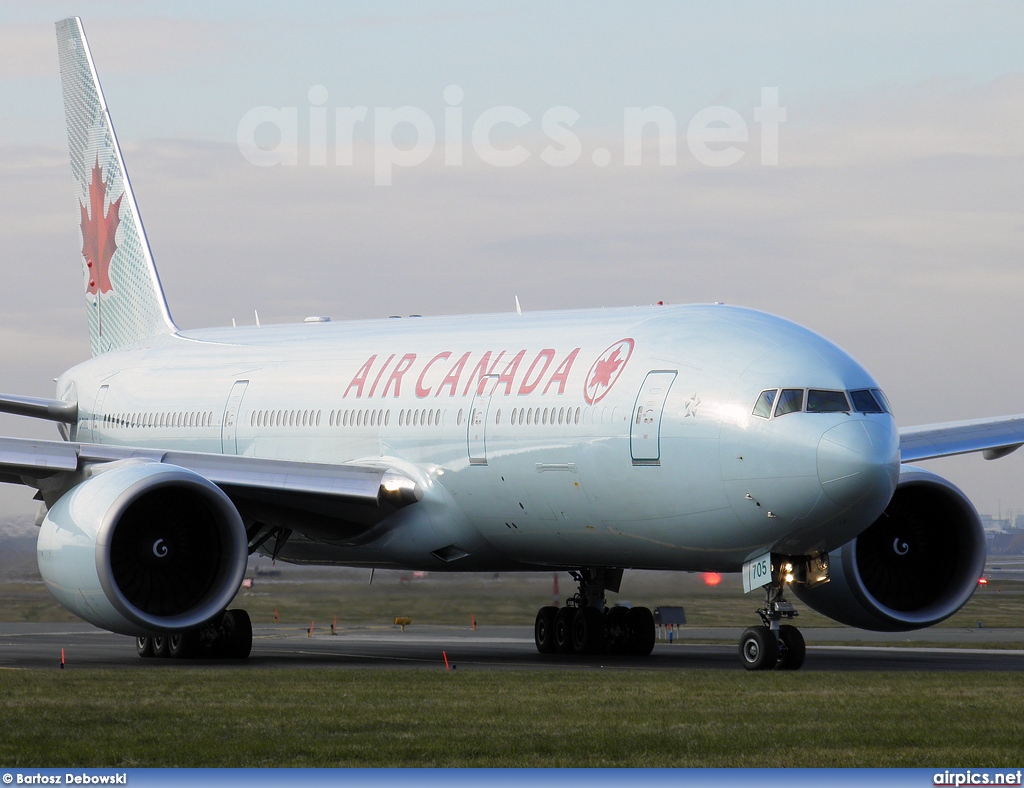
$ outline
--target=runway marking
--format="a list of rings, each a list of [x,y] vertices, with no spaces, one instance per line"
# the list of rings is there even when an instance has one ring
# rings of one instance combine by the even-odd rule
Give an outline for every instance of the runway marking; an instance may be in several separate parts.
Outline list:
[[[935,647],[911,647],[877,646],[827,645],[807,646],[808,651],[814,650],[851,651],[880,651],[910,653],[957,654],[964,655],[1006,655],[1024,657],[1024,650],[1014,649],[947,648]]]

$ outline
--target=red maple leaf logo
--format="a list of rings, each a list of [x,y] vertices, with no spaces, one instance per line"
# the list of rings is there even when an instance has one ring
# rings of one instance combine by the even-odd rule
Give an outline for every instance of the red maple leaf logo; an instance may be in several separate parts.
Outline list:
[[[585,383],[584,397],[589,404],[594,404],[606,395],[621,373],[633,350],[634,344],[633,339],[623,339],[606,349],[592,366]]]
[[[92,170],[92,181],[89,187],[89,210],[80,202],[83,244],[82,253],[86,261],[89,277],[87,292],[95,295],[113,290],[109,277],[109,264],[116,249],[115,236],[119,221],[119,209],[123,194],[110,204],[108,211],[104,214],[104,208],[108,184],[102,180],[102,172],[97,159],[96,164]]]
[[[596,368],[589,384],[588,388],[599,387],[607,388],[611,382],[610,377],[624,361],[618,359],[621,349],[617,347],[614,352],[606,359],[600,359],[597,361]]]

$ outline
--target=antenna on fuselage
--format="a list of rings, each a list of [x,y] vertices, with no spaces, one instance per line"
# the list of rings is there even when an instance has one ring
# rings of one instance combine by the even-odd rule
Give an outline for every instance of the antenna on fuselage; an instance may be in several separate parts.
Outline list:
[[[255,320],[256,326],[257,328],[261,328],[260,319],[259,320],[258,310],[254,309]]]
[[[518,300],[518,295],[515,295],[515,303],[516,311],[518,315],[522,315],[522,311],[519,299]]]

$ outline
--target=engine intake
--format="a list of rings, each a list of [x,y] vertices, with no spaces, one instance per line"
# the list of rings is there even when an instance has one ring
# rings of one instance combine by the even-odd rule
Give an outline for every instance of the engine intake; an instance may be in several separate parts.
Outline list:
[[[985,536],[978,514],[968,498],[956,486],[932,472],[911,466],[902,466],[896,492],[883,514],[857,538],[829,554],[830,582],[816,587],[794,586],[796,596],[817,611],[845,624],[874,631],[904,631],[926,627],[948,618],[968,601],[983,571],[986,554]]]
[[[69,610],[93,624],[123,634],[136,635],[188,629],[200,625],[223,611],[239,588],[247,564],[248,550],[244,527],[234,505],[219,488],[200,475],[183,468],[150,462],[127,461],[109,465],[62,496],[46,515],[38,536],[37,555],[40,572],[52,594]]]

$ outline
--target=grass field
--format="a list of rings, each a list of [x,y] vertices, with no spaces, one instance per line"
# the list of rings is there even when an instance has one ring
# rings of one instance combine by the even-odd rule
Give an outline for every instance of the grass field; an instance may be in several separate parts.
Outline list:
[[[822,674],[596,671],[426,671],[272,670],[256,673],[242,669],[154,671],[134,670],[0,671],[0,762],[10,767],[289,766],[788,766],[792,767],[869,766],[1018,767],[1024,758],[1024,674]]]

